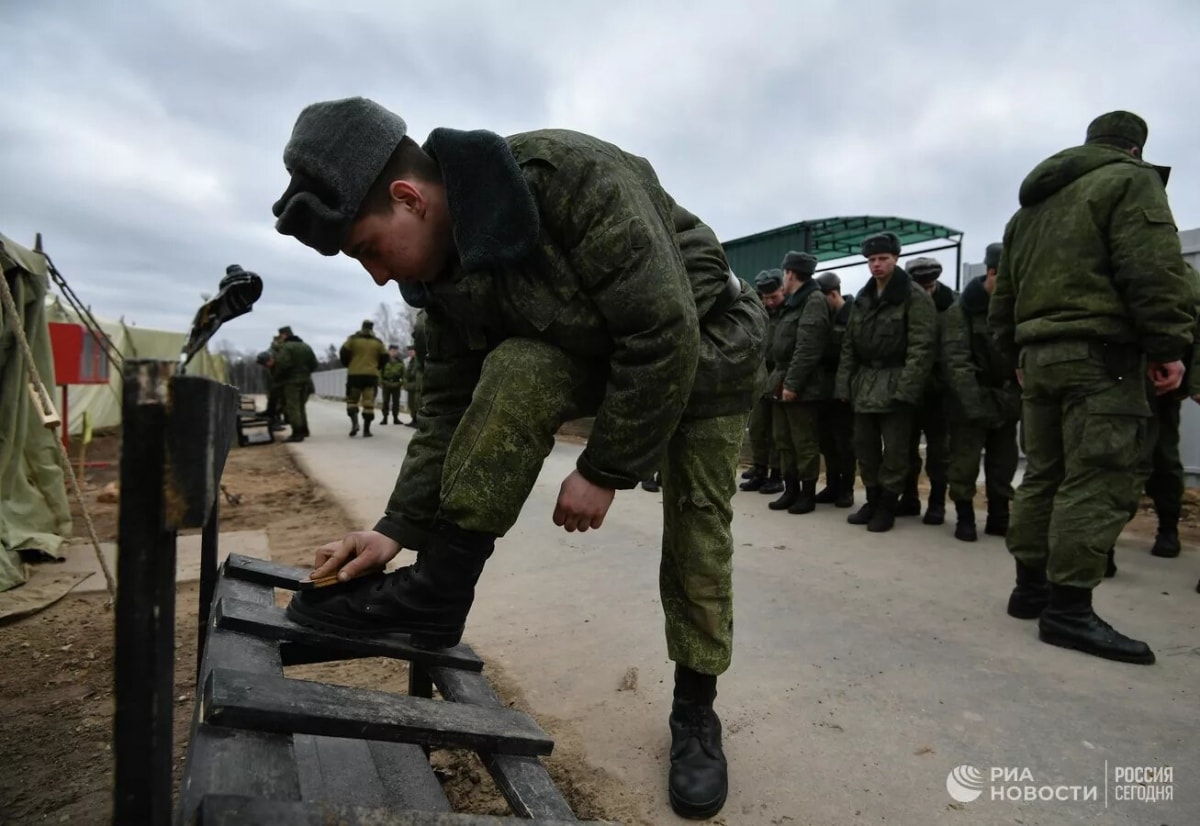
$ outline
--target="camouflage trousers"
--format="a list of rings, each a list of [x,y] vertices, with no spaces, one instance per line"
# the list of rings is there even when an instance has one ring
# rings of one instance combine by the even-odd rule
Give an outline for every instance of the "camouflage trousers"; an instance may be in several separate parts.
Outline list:
[[[1152,415],[1148,420],[1148,427],[1139,468],[1139,477],[1134,489],[1140,499],[1143,488],[1146,495],[1153,501],[1156,513],[1160,515],[1173,515],[1177,518],[1181,508],[1184,485],[1184,475],[1180,452],[1180,430],[1181,400],[1173,395],[1154,396],[1152,388],[1149,392]]]
[[[854,449],[857,457],[864,486],[869,487],[879,487],[892,494],[901,494],[909,473],[910,448],[914,433],[913,428],[914,408],[905,407],[899,410],[885,413],[855,413],[854,418]]]
[[[268,418],[273,420],[286,415],[284,401],[284,385],[274,382],[269,384],[265,414]]]
[[[378,385],[378,377],[367,375],[356,376],[352,375],[347,377],[346,392],[346,403],[348,412],[357,412],[361,404],[364,415],[373,415]]]
[[[1017,419],[993,428],[963,420],[951,423],[949,436],[950,454],[948,466],[949,495],[952,501],[972,501],[975,495],[982,453],[984,467],[986,498],[990,502],[1012,499],[1014,494],[1012,482],[1019,460],[1017,441]]]
[[[407,409],[411,416],[415,419],[420,406],[421,394],[419,385],[415,384],[410,384],[407,388]]]
[[[1020,360],[1023,371],[1022,439],[1027,462],[1023,479],[1015,495],[1006,543],[1010,552],[1025,566],[1044,571],[1051,583],[1092,589],[1101,581],[1107,565],[1107,555],[1136,505],[1137,468],[1150,412],[1143,381],[1144,365],[1131,367],[1123,380],[1111,377],[1097,346],[1081,340],[1028,345],[1022,349]]]
[[[773,431],[773,418],[774,402],[768,397],[759,397],[755,401],[750,413],[748,426],[753,465],[779,469],[779,460],[775,446]]]
[[[308,430],[305,407],[309,394],[307,382],[293,382],[282,386],[284,412],[293,433],[299,432],[307,434]]]
[[[780,466],[785,478],[789,476],[801,480],[815,480],[820,474],[820,456],[818,432],[818,404],[814,402],[778,402],[774,403],[772,417],[776,450],[778,454]]]
[[[395,385],[391,386],[385,385],[382,388],[382,416],[386,419],[390,414],[395,421],[398,416],[400,408],[401,385]]]
[[[544,460],[555,444],[555,434],[564,421],[596,413],[605,391],[607,366],[577,359],[546,343],[525,339],[508,339],[487,355],[470,404],[450,442],[442,472],[440,516],[465,529],[502,536],[513,526],[537,479]],[[673,661],[705,674],[721,674],[728,668],[732,650],[732,498],[736,490],[735,476],[747,415],[739,414],[681,421],[670,438],[660,466],[663,495],[663,525],[659,583],[664,614],[668,654]]]
[[[820,402],[818,426],[821,450],[825,463],[827,482],[836,476],[853,487],[856,470],[856,464],[853,441],[854,431],[854,417],[849,403],[835,398]]]
[[[931,483],[946,483],[949,460],[949,426],[944,396],[937,392],[927,392],[915,411],[912,439],[909,450],[909,485],[916,485],[922,469],[922,461],[919,449],[922,433],[925,438],[926,449],[924,463],[925,473]]]

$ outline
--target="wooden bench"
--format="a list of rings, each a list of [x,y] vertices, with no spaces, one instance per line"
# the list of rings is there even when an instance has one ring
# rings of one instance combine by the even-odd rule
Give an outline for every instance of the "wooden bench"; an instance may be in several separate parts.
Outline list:
[[[239,446],[247,446],[261,444],[269,444],[274,442],[274,433],[271,427],[271,421],[266,415],[258,410],[253,397],[244,395],[240,396],[236,422],[237,430],[237,441]]]
[[[484,663],[466,644],[443,650],[416,649],[404,634],[360,638],[322,632],[292,623],[276,604],[275,589],[295,589],[308,570],[232,554],[217,571],[217,497],[225,459],[236,433],[237,391],[202,378],[168,375],[158,362],[128,362],[125,375],[118,580],[114,740],[114,823],[127,824],[343,824],[424,826],[508,823],[512,818],[454,814],[428,759],[429,748],[469,749],[477,753],[516,817],[547,825],[578,822],[539,759],[552,751],[553,743],[531,717],[502,705],[481,675]],[[178,802],[171,795],[176,530],[186,527],[203,527],[196,702]],[[388,657],[409,663],[407,695],[287,678],[285,666],[358,658]]]

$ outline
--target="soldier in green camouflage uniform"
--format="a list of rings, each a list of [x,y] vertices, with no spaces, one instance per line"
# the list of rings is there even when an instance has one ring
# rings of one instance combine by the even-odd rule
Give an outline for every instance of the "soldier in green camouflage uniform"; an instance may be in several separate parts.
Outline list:
[[[816,496],[816,504],[834,504],[840,508],[852,507],[854,503],[855,457],[853,446],[853,412],[847,401],[831,396],[821,403],[818,424],[822,455],[825,463],[827,484]],[[841,281],[837,273],[827,272],[815,278],[829,305],[832,321],[832,329],[824,360],[826,374],[831,380],[837,375],[841,351],[853,304],[845,300],[841,293]]]
[[[768,505],[773,510],[786,510],[792,514],[806,514],[816,509],[816,486],[820,468],[820,455],[817,424],[819,403],[830,394],[830,383],[824,371],[824,357],[832,331],[832,319],[827,302],[813,278],[818,259],[808,253],[791,251],[783,260],[785,298],[769,349],[774,366],[769,382],[775,405],[773,413],[773,432],[783,474],[785,489],[782,496]]]
[[[409,426],[416,427],[418,423],[418,415],[421,404],[425,356],[425,311],[421,310],[417,315],[414,325],[413,334],[413,340],[408,349],[408,358],[406,369],[405,379],[408,390],[408,408],[410,415]]]
[[[918,486],[922,463],[919,447],[923,434],[925,442],[925,471],[930,483],[929,501],[923,522],[930,525],[940,525],[944,523],[949,455],[949,426],[946,413],[948,394],[935,358],[935,364],[916,411],[913,437],[910,448],[909,475],[898,508],[898,516],[920,515],[921,507]],[[935,258],[919,257],[906,262],[905,270],[932,298],[937,314],[935,353],[940,352],[940,336],[944,315],[958,297],[954,290],[939,281],[943,266]]]
[[[617,489],[629,489],[661,468],[664,506],[660,586],[669,655],[676,664],[669,793],[677,812],[707,818],[722,808],[728,786],[715,710],[716,678],[729,664],[732,641],[732,496],[746,418],[761,378],[766,312],[751,288],[732,275],[714,232],[665,193],[649,163],[595,138],[560,129],[501,137],[489,132],[436,129],[422,148],[408,138],[403,120],[369,101],[358,98],[311,105],[301,114],[284,155],[292,183],[275,207],[277,228],[332,256],[340,250],[358,259],[379,284],[398,279],[407,302],[425,308],[427,340],[420,430],[413,437],[385,515],[371,532],[360,532],[325,547],[321,569],[364,574],[405,547],[418,550],[416,565],[294,595],[287,614],[299,622],[355,633],[405,632],[420,646],[457,644],[485,561],[519,515],[563,420],[595,414],[588,445],[560,489],[554,520],[569,531],[600,528]]]
[[[346,398],[347,414],[353,423],[349,436],[354,437],[359,431],[359,409],[361,405],[364,438],[371,437],[371,424],[374,418],[374,410],[381,370],[388,358],[384,345],[374,334],[372,321],[364,319],[360,330],[352,334],[340,348],[339,357],[343,366],[347,368]]]
[[[773,402],[770,388],[765,380],[755,401],[750,414],[748,430],[752,454],[752,467],[741,476],[745,480],[740,486],[740,490],[773,493],[783,491],[777,451],[774,442],[772,422]],[[761,270],[756,279],[755,287],[768,313],[765,359],[766,372],[767,376],[774,368],[770,347],[779,318],[779,310],[784,298],[782,269]]]
[[[380,425],[388,425],[388,417],[391,416],[393,424],[400,424],[399,414],[401,392],[403,388],[406,371],[405,363],[399,356],[399,349],[395,344],[388,346],[388,361],[380,371],[380,378],[383,400],[383,411]]]
[[[1135,505],[1136,468],[1150,413],[1143,377],[1149,374],[1159,395],[1179,388],[1196,321],[1193,289],[1165,191],[1166,171],[1140,160],[1148,130],[1144,121],[1130,112],[1112,112],[1095,119],[1088,127],[1085,144],[1059,152],[1036,167],[1020,185],[1020,209],[1006,226],[1003,255],[987,321],[1004,355],[1017,360],[1023,387],[1023,440],[1027,466],[1014,500],[1007,544],[1017,563],[1017,582],[1007,608],[1012,616],[1038,619],[1041,640],[1111,659],[1144,664],[1155,662],[1149,645],[1116,632],[1092,611],[1092,591],[1103,577],[1108,553]]]
[[[287,442],[301,442],[310,435],[305,410],[312,374],[318,367],[317,359],[309,345],[293,333],[290,327],[282,327],[279,331],[280,342],[274,359],[275,367],[274,374],[282,387],[285,411],[291,430]]]
[[[268,389],[266,409],[265,413],[270,423],[269,426],[272,431],[281,430],[285,417],[285,411],[283,385],[279,382],[275,365],[280,343],[280,338],[277,334],[272,340],[270,347],[265,351],[266,359],[259,362],[267,369],[268,379]]]
[[[889,232],[870,236],[862,242],[862,254],[868,259],[872,280],[857,293],[843,343],[836,383],[836,397],[849,401],[854,411],[854,446],[867,496],[867,502],[846,520],[851,524],[864,524],[874,533],[893,528],[898,501],[907,477],[914,416],[934,362],[937,318],[932,299],[896,262],[901,250],[899,237]]]
[[[955,305],[943,315],[940,364],[944,385],[949,389],[950,451],[948,474],[950,496],[956,507],[955,538],[964,541],[978,540],[973,504],[981,457],[983,453],[988,516],[984,533],[1003,537],[1007,531],[1010,501],[1013,496],[1012,480],[1018,465],[1017,431],[1021,406],[1021,396],[1014,365],[998,350],[987,328],[987,312],[1001,256],[1001,243],[988,245],[984,259],[986,274],[969,281]]]

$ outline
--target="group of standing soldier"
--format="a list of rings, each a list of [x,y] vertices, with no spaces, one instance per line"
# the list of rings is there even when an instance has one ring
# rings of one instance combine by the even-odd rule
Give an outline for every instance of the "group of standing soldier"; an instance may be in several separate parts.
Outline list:
[[[339,350],[339,360],[347,370],[346,396],[347,414],[353,423],[349,434],[352,438],[360,432],[360,407],[363,438],[371,437],[377,390],[382,387],[383,412],[380,424],[386,426],[390,415],[393,424],[401,424],[399,417],[401,391],[407,387],[410,416],[407,426],[416,427],[424,360],[420,355],[423,345],[423,320],[419,315],[414,330],[414,341],[408,348],[408,362],[400,357],[398,345],[392,344],[385,349],[383,342],[374,334],[374,323],[364,319],[360,330],[348,337]]]

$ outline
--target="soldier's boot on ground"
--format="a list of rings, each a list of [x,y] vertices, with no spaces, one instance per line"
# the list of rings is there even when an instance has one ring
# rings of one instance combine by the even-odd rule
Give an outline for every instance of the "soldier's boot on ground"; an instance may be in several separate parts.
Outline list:
[[[358,636],[391,633],[410,634],[414,645],[424,648],[444,648],[459,644],[472,602],[477,581],[494,548],[495,539],[493,535],[462,529],[450,523],[440,520],[434,523],[426,549],[419,552],[415,564],[387,574],[379,573],[358,577],[348,582],[295,593],[286,611],[289,619],[306,626]]]
[[[914,477],[906,482],[904,491],[895,508],[895,516],[917,516],[921,515],[922,508],[916,478]]]
[[[291,443],[296,443],[303,442],[305,438],[305,434],[297,431],[294,431],[283,441]]]
[[[987,505],[987,516],[985,524],[985,534],[996,536],[1006,536],[1009,524],[1009,499],[989,499]]]
[[[741,476],[744,480],[738,487],[743,491],[755,491],[760,489],[766,481],[767,477],[767,468],[763,465],[754,465]]]
[[[945,518],[945,503],[947,488],[946,482],[942,481],[935,482],[931,481],[930,495],[926,511],[922,523],[929,525],[943,525]]]
[[[809,513],[815,510],[816,506],[816,490],[817,480],[815,479],[802,480],[800,488],[799,494],[794,503],[787,509],[789,514],[799,515]]]
[[[1117,574],[1118,569],[1115,563],[1115,546],[1110,548],[1107,554],[1107,558],[1106,569],[1104,574],[1104,578],[1113,578]]]
[[[977,541],[977,531],[972,500],[956,500],[955,505],[956,513],[955,538],[962,541],[971,542]]]
[[[388,425],[388,415],[385,411],[381,418],[380,425]]]
[[[722,726],[712,706],[716,696],[716,678],[676,664],[674,696],[669,722],[671,734],[670,765],[668,783],[669,799],[676,814],[689,819],[706,819],[715,816],[724,805],[728,791],[728,771],[721,740]]]
[[[1174,558],[1179,556],[1181,549],[1178,531],[1178,522],[1180,515],[1178,511],[1171,512],[1164,509],[1158,512],[1159,525],[1154,544],[1151,550],[1151,554],[1157,557],[1168,558]]]
[[[353,409],[346,411],[352,423],[352,427],[349,436],[352,437],[356,436],[359,432],[359,418],[357,409]]]
[[[660,475],[656,473],[649,479],[641,481],[641,486],[644,491],[655,493],[661,491]]]
[[[769,503],[768,507],[773,510],[785,510],[791,507],[796,501],[800,494],[798,478],[793,472],[784,476],[784,487],[783,494],[777,499]]]
[[[838,495],[834,505],[839,508],[846,508],[853,507],[855,501],[854,490],[854,474],[847,475],[839,475],[838,480]]]
[[[1010,595],[1007,607],[1007,613],[1014,618],[1023,619],[1037,619],[1049,604],[1049,587],[1043,570],[1033,569],[1016,560],[1016,584]]]
[[[1092,605],[1092,589],[1050,584],[1050,603],[1039,619],[1039,639],[1050,644],[1081,651],[1101,658],[1137,664],[1149,665],[1155,663],[1155,656],[1147,643],[1124,636],[1095,614]]]
[[[857,511],[848,515],[847,522],[853,525],[865,525],[869,524],[875,512],[876,502],[878,498],[880,489],[877,487],[866,487],[866,501]]]
[[[286,429],[286,426],[280,418],[277,417],[270,420],[269,426],[270,432],[278,432]]]
[[[364,413],[362,417],[363,423],[363,438],[371,437],[373,435],[370,428],[374,417],[373,414],[368,413]]]
[[[771,468],[766,479],[758,490],[759,494],[771,495],[783,492],[785,487],[779,468]]]
[[[820,491],[815,494],[814,500],[816,504],[834,504],[838,499],[840,491],[840,476],[827,470],[826,473],[826,485]]]
[[[867,526],[868,532],[887,532],[894,527],[900,495],[894,492],[890,492],[885,489],[880,489],[874,513]]]

